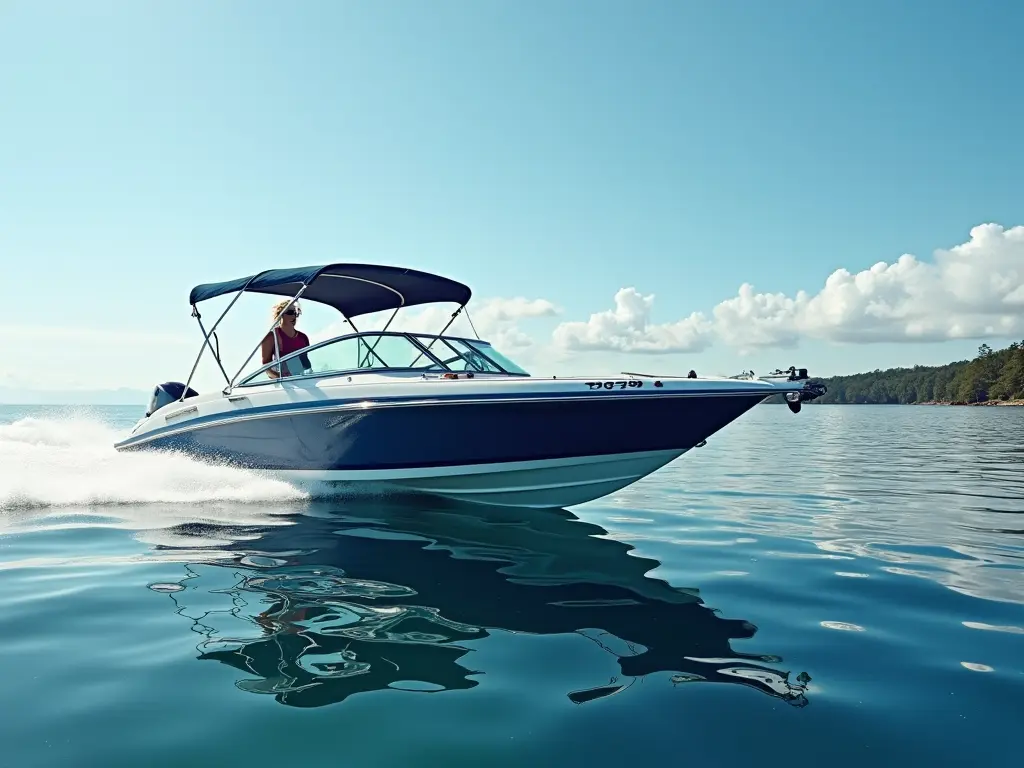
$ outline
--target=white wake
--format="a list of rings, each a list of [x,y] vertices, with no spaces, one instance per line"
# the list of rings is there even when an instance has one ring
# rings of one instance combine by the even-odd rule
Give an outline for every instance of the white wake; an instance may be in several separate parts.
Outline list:
[[[0,510],[64,506],[166,503],[185,504],[208,502],[256,502],[302,500],[309,498],[308,493],[284,482],[266,477],[257,472],[207,464],[179,455],[148,453],[117,453],[112,446],[123,434],[109,425],[89,416],[69,415],[64,418],[24,418],[9,424],[0,424]]]

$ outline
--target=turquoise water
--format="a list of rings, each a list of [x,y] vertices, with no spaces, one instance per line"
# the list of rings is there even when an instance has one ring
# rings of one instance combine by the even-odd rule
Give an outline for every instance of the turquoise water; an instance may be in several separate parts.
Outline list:
[[[113,454],[109,442],[136,419],[138,409],[65,410],[6,406],[0,417],[0,766],[244,766],[318,764],[354,766],[691,765],[972,765],[1020,760],[1014,732],[1024,701],[1024,409],[816,405],[794,416],[781,406],[762,406],[712,438],[707,446],[636,485],[603,500],[558,513],[309,499],[289,486],[243,473],[154,456]]]

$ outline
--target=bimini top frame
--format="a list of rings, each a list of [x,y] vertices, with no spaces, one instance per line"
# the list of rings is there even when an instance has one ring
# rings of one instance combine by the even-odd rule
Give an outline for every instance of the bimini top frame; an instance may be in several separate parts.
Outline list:
[[[442,331],[446,330],[465,307],[472,295],[471,289],[462,283],[436,275],[406,268],[365,264],[330,264],[317,266],[269,270],[234,280],[195,286],[190,293],[189,302],[205,339],[184,387],[181,399],[185,398],[203,352],[209,347],[227,383],[224,393],[229,392],[237,378],[259,348],[263,337],[233,377],[228,376],[221,361],[216,329],[242,293],[251,292],[289,296],[288,307],[301,297],[307,300],[332,306],[339,311],[354,331],[358,332],[352,321],[353,317],[391,309],[395,310],[383,330],[387,329],[400,308],[431,303],[451,302],[460,305]],[[205,329],[196,305],[200,302],[230,293],[237,293],[209,331]]]

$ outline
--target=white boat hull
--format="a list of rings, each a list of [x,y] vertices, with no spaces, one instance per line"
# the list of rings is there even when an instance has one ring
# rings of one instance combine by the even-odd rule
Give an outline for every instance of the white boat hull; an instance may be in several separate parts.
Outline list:
[[[255,386],[194,397],[161,408],[139,424],[117,449],[171,451],[198,459],[232,464],[317,489],[317,484],[346,488],[351,493],[423,494],[479,504],[541,508],[567,507],[591,501],[630,485],[685,453],[773,394],[800,393],[804,382],[724,379],[554,379],[497,376],[455,380],[370,373]]]

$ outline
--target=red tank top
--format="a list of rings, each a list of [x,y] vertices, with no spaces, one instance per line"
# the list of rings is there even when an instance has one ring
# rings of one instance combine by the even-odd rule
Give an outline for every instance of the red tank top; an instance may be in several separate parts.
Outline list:
[[[307,336],[301,331],[297,331],[295,337],[289,337],[279,326],[275,330],[280,357],[283,357],[291,353],[309,346],[309,341]]]

